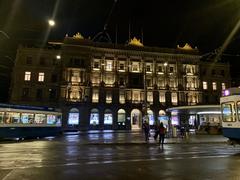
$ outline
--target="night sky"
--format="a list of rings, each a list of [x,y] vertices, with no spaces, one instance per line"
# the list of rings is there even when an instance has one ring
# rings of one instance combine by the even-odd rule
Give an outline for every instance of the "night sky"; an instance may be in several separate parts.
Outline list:
[[[203,0],[199,1],[195,0],[118,0],[108,22],[107,30],[114,43],[115,39],[116,25],[118,32],[118,43],[124,43],[128,40],[129,24],[131,25],[131,37],[141,38],[141,28],[143,32],[144,45],[175,48],[178,44],[183,45],[187,42],[194,47],[197,46],[201,52],[209,52],[221,46],[240,18],[240,0]],[[62,40],[66,33],[72,35],[79,32],[85,37],[92,37],[102,30],[115,0],[0,0],[0,29],[7,33],[11,38],[7,41],[24,42],[31,42],[29,41],[43,38],[47,28],[47,18],[55,17],[56,25],[51,31],[49,38],[51,40]],[[228,51],[235,54],[240,53],[240,35],[238,30],[231,43]],[[1,37],[2,42],[7,40]]]

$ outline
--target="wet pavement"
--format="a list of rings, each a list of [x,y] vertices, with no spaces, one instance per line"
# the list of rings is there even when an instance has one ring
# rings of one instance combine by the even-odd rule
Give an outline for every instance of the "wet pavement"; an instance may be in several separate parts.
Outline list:
[[[0,144],[0,179],[5,180],[26,179],[41,180],[84,179],[125,179],[174,179],[178,180],[213,179],[225,180],[228,179],[240,179],[240,170],[239,166],[240,158],[240,146],[230,146],[225,142],[228,140],[220,135],[190,135],[189,138],[166,138],[166,142],[163,146],[159,146],[151,136],[149,143],[145,143],[143,132],[102,132],[90,131],[88,132],[71,132],[58,137],[51,137],[33,140],[15,141],[2,141]]]
[[[150,133],[149,141],[147,143],[144,138],[144,133],[141,131],[116,131],[106,130],[104,131],[95,131],[73,132],[65,132],[64,135],[66,136],[70,135],[72,136],[76,136],[80,138],[80,142],[84,144],[147,144],[145,143],[151,144],[149,145],[158,143],[158,140],[154,140],[153,135],[154,137],[154,132]],[[185,137],[176,136],[178,137],[171,137],[167,136],[165,139],[165,144],[186,143],[225,143],[229,140],[221,135],[197,135],[194,133],[192,133]]]

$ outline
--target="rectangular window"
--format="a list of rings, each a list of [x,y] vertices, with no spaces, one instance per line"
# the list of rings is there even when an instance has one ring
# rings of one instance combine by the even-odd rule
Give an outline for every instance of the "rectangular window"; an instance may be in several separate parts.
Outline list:
[[[112,71],[113,67],[113,61],[107,61],[106,67],[106,71]]]
[[[35,114],[34,124],[45,124],[46,122],[46,115],[44,114]]]
[[[214,70],[212,70],[211,74],[214,75],[216,74],[216,71]]]
[[[40,57],[40,65],[45,65],[45,58],[44,57]]]
[[[41,100],[43,95],[43,90],[41,89],[37,89],[36,95],[36,99],[39,100]]]
[[[25,82],[26,81],[30,81],[31,79],[31,72],[26,71],[24,77]]]
[[[49,99],[51,100],[55,100],[56,98],[56,89],[49,89]]]
[[[237,111],[238,119],[240,122],[240,102],[238,100],[237,105]]]
[[[226,84],[225,83],[221,83],[222,90],[225,90],[226,88]]]
[[[132,64],[132,72],[139,72],[139,63],[136,63],[136,62]]]
[[[119,102],[120,104],[124,104],[125,102],[125,96],[124,91],[120,91],[119,94]]]
[[[21,122],[24,124],[32,124],[33,123],[34,115],[35,114],[29,113],[22,113],[21,116]]]
[[[177,105],[178,102],[177,93],[172,93],[171,96],[171,100],[173,105]]]
[[[93,91],[92,98],[92,102],[98,102],[99,98],[99,96],[98,89],[94,89]]]
[[[206,90],[208,89],[207,84],[207,82],[205,81],[203,81],[203,89]]]
[[[162,66],[158,66],[158,72],[159,74],[163,74],[163,67]]]
[[[165,103],[166,101],[165,97],[165,93],[160,92],[159,95],[159,99],[160,103]]]
[[[22,97],[25,98],[29,97],[29,88],[23,88],[22,93]]]
[[[223,121],[227,122],[231,122],[236,121],[236,120],[234,116],[235,112],[234,111],[234,102],[229,102],[227,103],[223,103],[221,104],[222,116]]]
[[[124,71],[124,63],[120,63],[119,66],[119,70]]]
[[[6,112],[6,116],[5,123],[9,124],[10,123],[20,123],[20,113],[14,112]]]
[[[93,65],[94,70],[95,69],[99,69],[99,62],[95,61]]]
[[[174,72],[174,67],[170,66],[169,68],[169,72],[172,73]]]
[[[212,82],[212,86],[213,90],[217,90],[217,83],[216,82]]]
[[[78,71],[73,71],[72,74],[71,81],[74,82],[80,82],[80,72]]]
[[[151,92],[147,92],[147,101],[151,103],[153,103],[153,93]]]
[[[112,96],[111,92],[107,92],[106,95],[106,103],[112,103]]]
[[[146,65],[146,72],[151,72],[151,66],[150,65]]]
[[[44,82],[44,73],[42,72],[41,71],[38,75],[38,81],[40,82]]]
[[[4,123],[4,112],[0,112],[0,124]]]
[[[52,84],[53,83],[57,82],[58,76],[56,74],[52,74],[51,79]]]
[[[119,79],[119,84],[120,86],[124,86],[125,82],[124,84],[124,79],[125,78],[121,77]]]
[[[32,57],[30,56],[29,55],[26,59],[26,64],[31,65],[32,63]]]

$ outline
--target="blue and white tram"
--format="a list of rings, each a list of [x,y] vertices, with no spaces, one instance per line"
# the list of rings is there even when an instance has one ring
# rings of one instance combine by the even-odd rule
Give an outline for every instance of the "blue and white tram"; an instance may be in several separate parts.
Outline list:
[[[233,144],[237,143],[240,144],[240,88],[230,88],[223,91],[223,95],[220,99],[221,108],[222,120],[222,131],[224,136],[228,138],[229,138],[230,142]]]
[[[61,133],[62,129],[61,123],[62,113],[53,109],[54,108],[42,107],[28,106],[18,105],[4,104],[0,104],[0,138],[29,138],[40,137],[53,136],[57,135]]]

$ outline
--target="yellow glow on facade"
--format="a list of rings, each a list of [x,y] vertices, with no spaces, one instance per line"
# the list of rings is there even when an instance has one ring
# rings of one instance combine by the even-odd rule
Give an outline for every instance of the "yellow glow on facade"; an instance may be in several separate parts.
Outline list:
[[[178,44],[177,47],[178,49],[187,50],[195,50],[187,43],[183,46],[185,47],[180,47]],[[197,47],[194,48],[197,49]]]
[[[74,36],[73,34],[73,38],[76,39],[84,39],[84,38],[78,31]]]
[[[140,41],[140,39],[138,40],[135,36],[134,38],[130,40],[129,45],[139,46],[143,47],[143,45]]]

